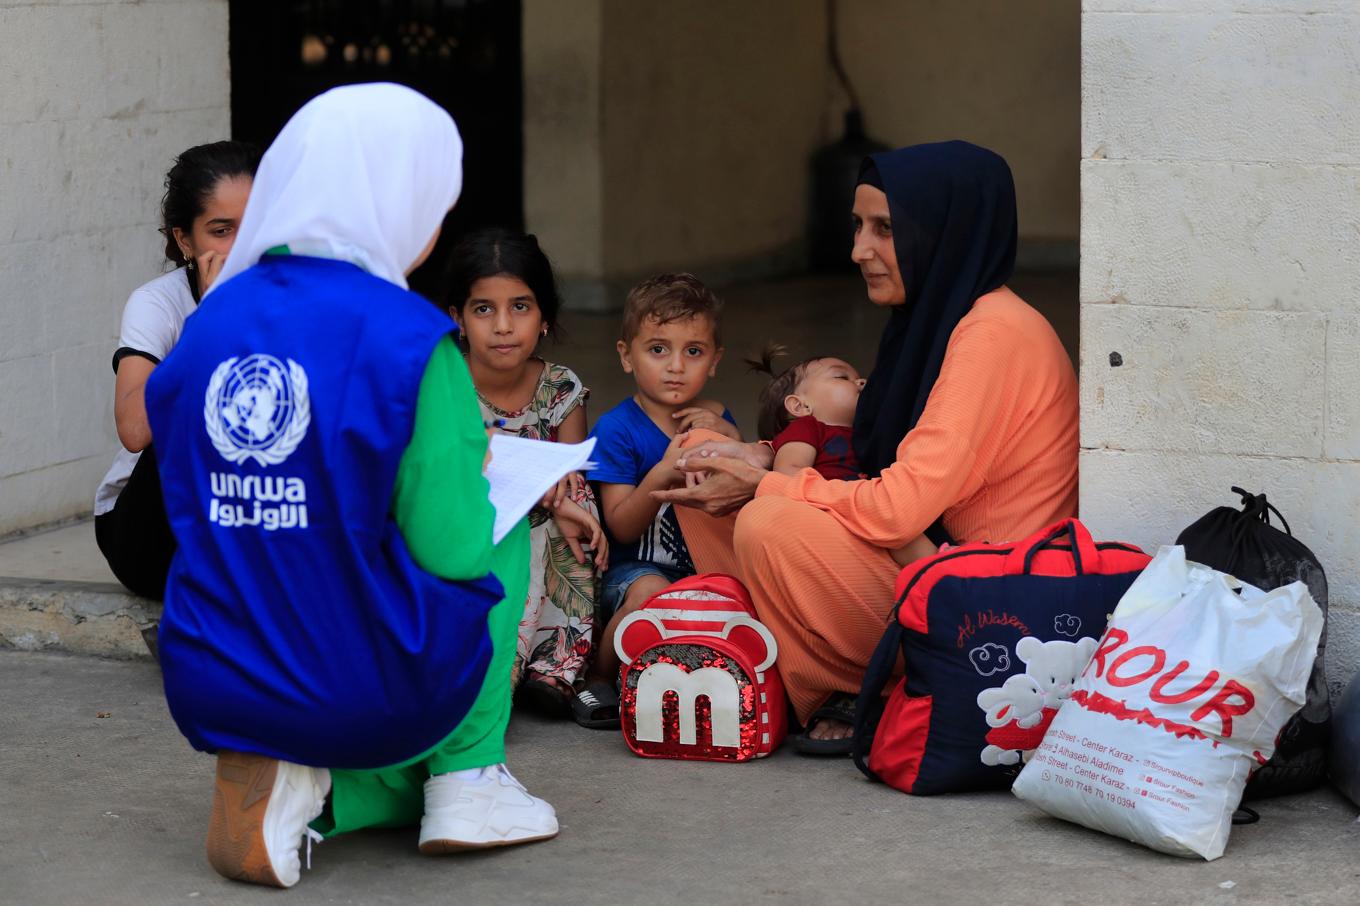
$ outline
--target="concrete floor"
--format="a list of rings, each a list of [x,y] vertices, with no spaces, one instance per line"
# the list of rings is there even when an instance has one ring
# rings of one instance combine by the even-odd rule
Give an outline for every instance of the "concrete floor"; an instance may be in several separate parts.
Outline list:
[[[86,520],[54,529],[18,537],[0,544],[0,577],[13,577],[97,583],[118,583],[96,544],[93,522]]]
[[[563,830],[554,842],[478,855],[431,858],[418,855],[414,830],[357,833],[314,847],[311,871],[286,895],[225,881],[211,871],[201,850],[210,803],[212,759],[192,752],[169,721],[154,664],[0,651],[0,902],[17,904],[338,903],[586,904],[591,903],[978,903],[1113,904],[1256,903],[1343,904],[1360,900],[1360,829],[1353,806],[1328,791],[1260,803],[1261,823],[1235,829],[1225,857],[1212,863],[1177,859],[1046,817],[1026,803],[1002,793],[914,798],[864,780],[847,761],[808,760],[783,749],[761,763],[734,765],[649,761],[630,755],[617,734],[516,717],[509,735],[510,765],[529,788],[557,806]]]

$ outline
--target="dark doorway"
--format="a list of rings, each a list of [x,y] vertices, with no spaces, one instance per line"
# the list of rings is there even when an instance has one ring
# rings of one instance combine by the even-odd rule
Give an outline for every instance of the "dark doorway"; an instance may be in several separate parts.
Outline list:
[[[487,225],[523,227],[521,15],[520,0],[292,0],[276,3],[230,0],[230,26],[232,137],[266,146],[296,110],[314,96],[339,85],[373,81],[395,81],[420,91],[448,110],[457,121],[464,144],[464,180],[462,194],[428,263],[411,275],[411,287],[433,299],[440,299],[448,248],[466,230]]]

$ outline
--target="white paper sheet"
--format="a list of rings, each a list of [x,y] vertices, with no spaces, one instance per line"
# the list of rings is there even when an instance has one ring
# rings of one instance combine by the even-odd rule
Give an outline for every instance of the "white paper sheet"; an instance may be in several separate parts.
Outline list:
[[[490,484],[490,499],[496,511],[492,540],[498,544],[565,474],[586,469],[596,441],[592,437],[579,444],[567,444],[533,440],[505,434],[492,435],[490,446],[492,457],[485,474]]]

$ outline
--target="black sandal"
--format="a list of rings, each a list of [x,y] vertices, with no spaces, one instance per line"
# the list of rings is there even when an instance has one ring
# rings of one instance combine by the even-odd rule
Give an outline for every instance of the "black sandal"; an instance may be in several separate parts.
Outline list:
[[[594,679],[586,682],[585,686],[571,699],[571,709],[573,717],[580,726],[590,729],[612,730],[620,727],[619,698],[614,683],[600,679]]]
[[[837,739],[818,739],[810,736],[810,732],[823,720],[833,720],[854,727],[856,696],[849,693],[838,692],[831,695],[824,704],[811,714],[803,731],[792,738],[793,748],[800,754],[819,757],[845,757],[852,754],[855,742],[853,735]]]

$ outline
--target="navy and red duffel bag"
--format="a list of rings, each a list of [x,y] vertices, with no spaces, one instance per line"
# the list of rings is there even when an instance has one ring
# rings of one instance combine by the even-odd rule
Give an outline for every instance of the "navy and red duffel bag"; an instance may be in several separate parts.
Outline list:
[[[1023,541],[1003,545],[968,544],[905,567],[896,582],[896,604],[884,636],[870,661],[856,708],[854,761],[865,774],[911,794],[1009,788],[1089,660],[1118,601],[1151,558],[1135,546],[1116,542],[1095,543],[1082,523],[1072,518],[1048,527]],[[875,733],[870,724],[901,654],[906,670],[887,700]]]

